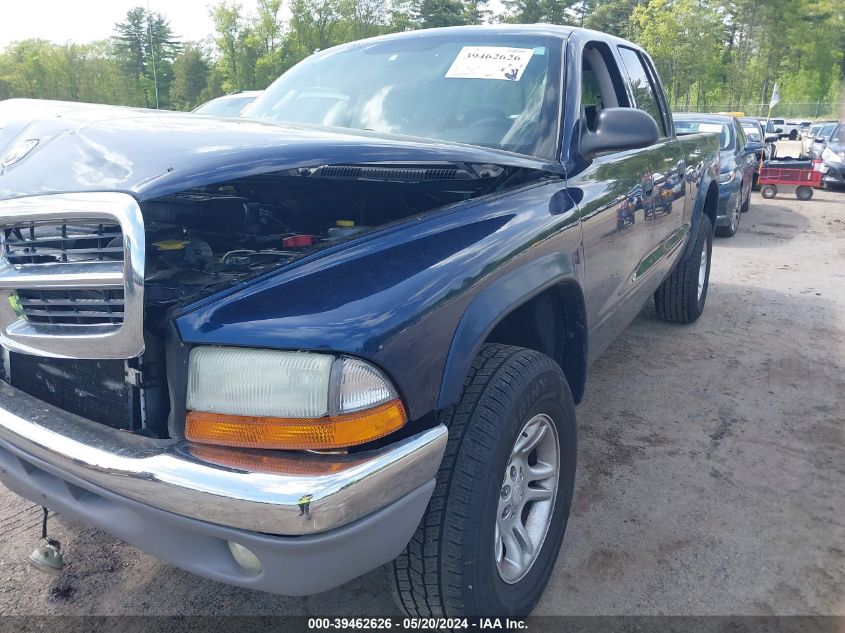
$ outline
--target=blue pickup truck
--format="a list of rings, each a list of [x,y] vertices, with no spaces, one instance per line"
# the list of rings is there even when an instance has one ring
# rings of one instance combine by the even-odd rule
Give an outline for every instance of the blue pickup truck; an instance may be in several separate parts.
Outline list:
[[[0,339],[4,351],[0,384],[0,481],[26,499],[98,527],[191,572],[226,583],[289,595],[314,594],[385,565],[401,608],[409,614],[446,616],[527,614],[539,599],[553,569],[569,515],[576,464],[575,406],[584,396],[588,366],[653,297],[658,317],[675,324],[696,321],[705,304],[718,199],[718,140],[711,135],[676,136],[664,93],[649,55],[631,43],[589,30],[539,25],[450,28],[386,36],[332,48],[309,57],[270,85],[242,120],[69,103],[12,100],[0,103]],[[45,541],[39,564],[47,567],[57,545]]]

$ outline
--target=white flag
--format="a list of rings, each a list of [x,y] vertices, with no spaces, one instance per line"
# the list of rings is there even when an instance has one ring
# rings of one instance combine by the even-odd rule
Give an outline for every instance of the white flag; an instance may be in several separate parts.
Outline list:
[[[772,95],[770,103],[770,109],[774,107],[780,100],[778,84],[777,81],[774,86]]]

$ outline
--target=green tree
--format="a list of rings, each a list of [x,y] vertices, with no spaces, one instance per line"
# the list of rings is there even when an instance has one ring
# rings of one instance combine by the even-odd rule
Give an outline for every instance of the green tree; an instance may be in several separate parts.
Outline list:
[[[586,0],[578,12],[578,24],[585,27],[609,33],[616,36],[628,38],[632,38],[631,17],[637,8],[646,4],[648,0]]]
[[[648,4],[637,6],[632,13],[631,19],[636,39],[652,56],[666,87],[671,102],[675,104],[683,102],[688,107],[693,96],[702,94],[709,89],[719,64],[723,32],[722,17],[700,0],[650,0]]]
[[[246,38],[246,26],[241,18],[242,6],[235,2],[230,3],[225,0],[221,0],[218,4],[212,7],[210,12],[215,28],[216,34],[215,43],[221,56],[222,74],[224,78],[223,89],[227,92],[237,91],[245,87],[241,65],[243,54],[243,43]]]
[[[291,0],[286,17],[282,0],[257,0],[255,13],[247,14],[236,0],[220,0],[211,9],[214,25],[214,50],[203,51],[193,45],[181,51],[164,15],[136,8],[129,11],[110,40],[85,44],[57,44],[35,39],[12,43],[0,52],[0,98],[31,97],[154,107],[157,82],[161,107],[191,108],[199,101],[237,90],[265,87],[287,69],[316,50],[383,33],[430,27],[477,23],[491,20],[484,0]],[[772,113],[787,117],[839,114],[833,107],[823,105],[840,99],[845,72],[845,4],[840,0],[569,0],[506,0],[506,13],[497,17],[512,22],[543,22],[584,26],[633,39],[652,54],[675,109],[737,110],[765,114],[774,83],[778,81],[782,101]]]
[[[345,25],[344,39],[354,40],[372,37],[386,32],[390,17],[388,5],[382,0],[343,0],[340,5],[341,18]]]
[[[432,28],[462,25],[468,24],[464,4],[461,0],[418,0],[414,6],[414,13],[417,24],[420,28]]]
[[[172,64],[181,47],[174,36],[167,20],[161,13],[148,11],[140,6],[128,11],[125,20],[115,25],[115,52],[130,86],[142,100],[145,107],[167,107],[169,89],[172,78]]]
[[[208,84],[208,78],[210,67],[209,63],[201,49],[194,45],[187,45],[173,62],[173,80],[170,87],[170,102],[174,108],[187,110],[192,109],[201,103],[202,94]]]
[[[292,0],[290,7],[291,14],[290,21],[291,37],[298,50],[300,58],[307,56],[318,50],[328,48],[343,41],[338,37],[343,17],[341,7],[341,0]]]

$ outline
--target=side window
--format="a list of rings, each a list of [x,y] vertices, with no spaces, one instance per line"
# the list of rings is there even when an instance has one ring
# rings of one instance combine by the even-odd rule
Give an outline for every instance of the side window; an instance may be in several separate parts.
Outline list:
[[[648,72],[639,55],[635,50],[625,47],[619,47],[618,49],[628,76],[637,108],[645,111],[654,118],[663,137],[668,136],[666,125],[661,106],[655,87],[649,77]]]
[[[585,46],[582,54],[581,115],[585,122],[588,129],[594,130],[596,118],[602,109],[610,107],[623,107],[628,106],[621,77],[608,48],[598,43],[590,43]]]

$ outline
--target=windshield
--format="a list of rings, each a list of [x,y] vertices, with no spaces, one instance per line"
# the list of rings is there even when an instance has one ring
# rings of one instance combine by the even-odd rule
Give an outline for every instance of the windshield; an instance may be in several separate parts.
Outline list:
[[[762,137],[760,131],[758,127],[752,124],[742,126],[748,140],[754,142],[762,142]]]
[[[822,126],[818,134],[818,137],[827,138],[833,131],[836,125],[835,123],[831,123]]]
[[[194,114],[198,114],[229,117],[238,117],[243,109],[251,103],[255,98],[254,96],[245,96],[243,97],[226,97],[210,101],[200,106],[194,110]]]
[[[560,59],[561,42],[552,38],[474,34],[404,37],[332,49],[308,58],[281,76],[250,108],[249,117],[274,121],[358,129],[472,144],[550,159],[556,159],[558,131]]]
[[[675,123],[676,133],[681,134],[708,133],[714,133],[719,135],[721,149],[729,149],[731,145],[731,135],[728,126],[722,123],[693,121],[687,120],[677,120],[676,118]]]

